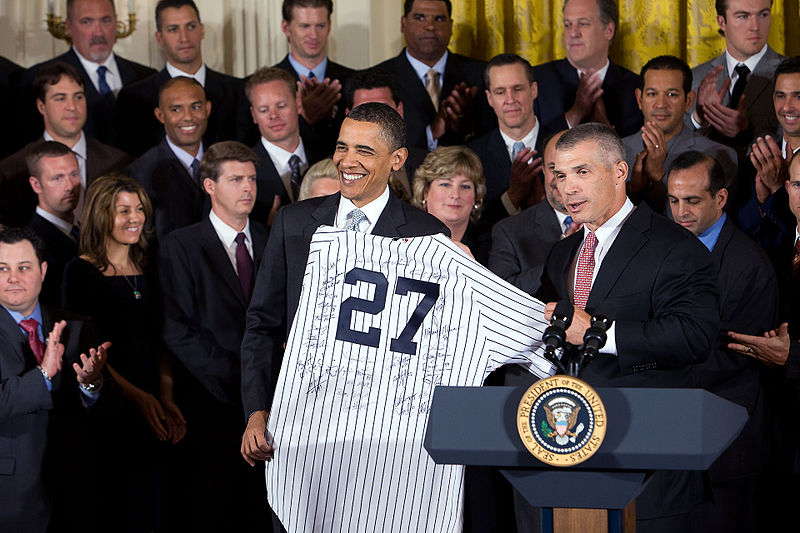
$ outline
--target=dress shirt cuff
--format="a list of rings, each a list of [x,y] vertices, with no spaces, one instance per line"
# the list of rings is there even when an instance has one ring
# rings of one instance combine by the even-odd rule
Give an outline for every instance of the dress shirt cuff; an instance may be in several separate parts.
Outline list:
[[[438,139],[434,139],[430,125],[426,126],[426,132],[428,151],[433,152],[438,146]]]
[[[42,378],[45,383],[48,392],[52,392],[52,381],[46,377],[42,373]]]
[[[612,323],[611,327],[607,330],[606,334],[607,338],[606,342],[604,346],[601,350],[602,353],[606,353],[615,355],[618,355],[617,351],[616,338],[616,323]]]
[[[81,401],[84,407],[91,407],[96,403],[100,396],[102,388],[102,381],[97,389],[91,392],[86,390],[79,386],[79,389],[81,393]]]
[[[515,215],[520,213],[521,209],[515,206],[510,199],[507,190],[501,197],[501,201],[506,211],[510,215]]]
[[[695,130],[698,130],[702,128],[702,125],[697,121],[695,117],[695,112],[697,111],[693,111],[690,115],[691,124],[692,124]]]

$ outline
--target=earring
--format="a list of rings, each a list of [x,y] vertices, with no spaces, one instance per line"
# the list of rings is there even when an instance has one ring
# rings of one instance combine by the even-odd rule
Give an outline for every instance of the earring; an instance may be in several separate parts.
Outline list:
[[[476,210],[480,208],[480,204],[476,204],[478,203],[474,204],[473,209],[474,209]]]
[[[426,206],[426,201],[424,198],[422,201],[422,206]]]

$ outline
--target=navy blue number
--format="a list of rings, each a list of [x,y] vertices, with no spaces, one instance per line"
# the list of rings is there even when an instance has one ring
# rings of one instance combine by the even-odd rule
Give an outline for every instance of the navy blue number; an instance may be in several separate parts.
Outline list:
[[[390,347],[391,351],[414,355],[417,351],[417,344],[412,340],[414,336],[419,329],[425,317],[430,311],[439,297],[439,292],[440,288],[438,284],[403,277],[399,277],[397,283],[395,294],[401,295],[405,295],[411,292],[420,293],[424,296],[417,306],[398,338],[391,340]]]
[[[385,276],[381,273],[358,268],[354,268],[346,274],[344,282],[353,286],[360,281],[375,285],[374,300],[367,300],[351,296],[342,302],[339,316],[336,339],[373,347],[379,347],[381,331],[379,328],[370,327],[367,332],[353,330],[350,326],[352,311],[361,311],[368,314],[375,315],[381,312],[385,306],[388,282]]]

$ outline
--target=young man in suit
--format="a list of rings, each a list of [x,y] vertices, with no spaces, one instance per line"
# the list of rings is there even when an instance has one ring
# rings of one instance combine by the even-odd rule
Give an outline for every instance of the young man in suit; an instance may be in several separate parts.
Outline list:
[[[158,144],[146,152],[127,168],[127,173],[145,188],[153,204],[153,225],[158,239],[175,229],[198,222],[207,210],[207,200],[201,186],[199,168],[204,152],[202,139],[207,126],[211,103],[207,101],[203,87],[195,79],[179,76],[168,80],[159,90],[159,107],[155,109],[155,117],[163,124],[165,135]]]
[[[402,167],[408,154],[404,147],[405,125],[401,116],[391,107],[381,103],[365,103],[351,111],[343,123],[334,157],[339,175],[341,193],[293,204],[280,210],[271,231],[247,315],[247,327],[242,344],[242,394],[247,427],[242,437],[241,454],[250,465],[271,458],[272,448],[267,441],[266,424],[282,359],[283,345],[298,307],[301,287],[309,247],[314,231],[323,224],[344,228],[353,227],[360,231],[391,237],[406,237],[449,232],[444,225],[432,216],[403,203],[389,192],[388,182],[391,172]]]
[[[0,222],[13,226],[27,225],[38,201],[28,182],[29,174],[26,161],[27,154],[36,146],[44,141],[57,141],[69,147],[77,157],[80,170],[81,191],[74,215],[79,218],[82,213],[83,195],[90,184],[97,178],[110,171],[121,168],[131,160],[126,154],[89,136],[84,128],[87,118],[87,106],[84,82],[77,69],[67,63],[57,62],[41,67],[34,80],[33,89],[36,95],[35,105],[44,122],[44,132],[39,139],[29,144],[0,163]]]
[[[122,87],[147,77],[155,73],[153,69],[121,57],[112,51],[116,40],[117,18],[113,0],[67,0],[65,28],[73,43],[69,51],[51,60],[33,66],[24,73],[21,82],[23,89],[30,87],[36,74],[41,67],[52,62],[67,62],[79,71],[85,88],[88,113],[86,124],[86,134],[104,143],[116,146],[115,120],[116,96]],[[34,125],[39,123],[35,116],[31,118]],[[35,127],[30,138],[36,135]]]
[[[490,227],[496,222],[510,215],[518,214],[525,208],[539,203],[544,195],[541,178],[543,142],[549,134],[534,114],[534,105],[538,92],[538,87],[533,75],[533,69],[527,61],[515,54],[501,54],[489,60],[484,73],[486,86],[485,97],[498,119],[498,127],[467,145],[478,155],[483,165],[487,188],[480,224]]]
[[[117,118],[119,145],[129,154],[139,156],[159,141],[162,133],[162,127],[151,111],[158,106],[158,90],[166,81],[176,76],[185,76],[193,78],[204,87],[207,98],[212,104],[204,139],[206,145],[225,140],[242,140],[240,129],[250,124],[245,112],[242,80],[210,69],[203,61],[201,46],[205,34],[197,6],[193,0],[160,0],[156,6],[155,13],[156,26],[155,39],[163,51],[166,59],[166,67],[154,75],[122,88],[117,99]]]
[[[171,233],[161,241],[159,268],[164,301],[164,342],[174,361],[174,400],[180,406],[187,423],[186,437],[176,447],[175,478],[177,499],[169,505],[177,526],[194,531],[255,530],[266,527],[269,518],[263,505],[264,497],[263,471],[246,468],[239,454],[242,430],[241,376],[239,351],[245,328],[245,317],[256,271],[260,265],[267,234],[265,225],[248,219],[256,199],[256,155],[248,148],[234,140],[210,145],[201,162],[200,175],[211,202],[211,212],[202,221]]]
[[[534,67],[534,76],[539,84],[539,94],[535,111],[549,131],[561,131],[585,122],[599,121],[612,125],[620,136],[630,135],[641,127],[642,122],[637,110],[634,91],[638,85],[638,77],[632,72],[610,61],[608,55],[610,44],[619,26],[618,8],[615,0],[567,0],[563,6],[565,59],[556,60]]]
[[[439,143],[444,145],[461,144],[476,135],[481,135],[497,125],[484,99],[480,97],[484,90],[483,73],[486,63],[447,51],[452,31],[452,8],[450,0],[405,0],[404,5],[404,14],[401,20],[401,30],[407,47],[396,56],[376,66],[393,73],[404,105],[404,112],[408,133],[408,144],[433,151]]]
[[[328,152],[332,152],[344,115],[344,106],[341,100],[342,89],[347,79],[354,71],[349,68],[334,62],[327,56],[327,41],[331,28],[330,18],[333,10],[333,0],[283,0],[281,30],[287,38],[290,50],[286,57],[275,66],[289,72],[297,83],[301,102],[300,111],[303,123],[316,142]]]
[[[591,123],[579,125],[564,133],[557,143],[554,172],[565,206],[575,222],[584,224],[583,230],[554,244],[547,261],[538,297],[547,303],[545,318],[550,319],[557,301],[568,300],[574,304],[574,314],[567,332],[567,358],[574,347],[580,346],[592,316],[603,315],[612,321],[607,340],[599,355],[583,368],[578,377],[597,387],[692,387],[691,365],[704,361],[713,345],[719,326],[718,293],[715,270],[710,253],[696,238],[643,205],[635,207],[626,195],[627,166],[623,142],[608,125]],[[689,529],[689,511],[702,500],[703,484],[700,472],[658,471],[636,501],[637,531],[680,531]]]
[[[716,267],[720,291],[721,334],[706,361],[693,367],[695,387],[703,388],[745,407],[750,417],[742,432],[708,471],[711,484],[711,498],[693,511],[695,518],[691,521],[705,531],[749,532],[755,530],[755,508],[757,483],[765,452],[762,442],[764,433],[764,396],[757,361],[736,353],[725,346],[726,332],[731,330],[757,334],[774,326],[777,320],[778,306],[778,284],[773,268],[764,251],[753,241],[733,225],[724,210],[728,196],[723,168],[714,158],[697,151],[687,151],[674,160],[669,171],[668,191],[670,208],[675,222],[691,231],[710,251]]]
[[[749,141],[766,131],[774,131],[777,126],[772,110],[771,101],[773,90],[773,73],[783,57],[768,46],[767,42],[771,20],[771,10],[772,0],[716,0],[715,5],[720,33],[725,37],[726,50],[721,55],[692,69],[694,80],[692,88],[697,93],[697,104],[690,116],[693,126],[721,142],[735,148],[740,155],[744,157]]]
[[[49,141],[37,145],[28,155],[27,162],[30,186],[38,197],[38,205],[28,225],[42,237],[45,245],[45,257],[49,274],[43,282],[39,300],[46,305],[57,307],[61,306],[61,287],[64,268],[67,262],[78,255],[79,231],[74,211],[81,193],[80,172],[76,157],[70,149],[61,143]]]
[[[82,527],[95,527],[96,502],[87,503],[80,489],[82,476],[95,476],[93,460],[84,447],[86,434],[97,429],[86,425],[84,410],[95,411],[103,400],[110,381],[103,368],[109,343],[93,349],[89,324],[76,317],[41,305],[38,298],[47,269],[41,241],[36,233],[26,228],[0,229],[0,388],[3,400],[0,404],[0,447],[4,450],[0,468],[0,518],[4,528],[13,531],[46,532],[49,521],[55,530],[74,530],[76,509],[68,507],[81,502]],[[59,512],[69,512],[73,520]]]

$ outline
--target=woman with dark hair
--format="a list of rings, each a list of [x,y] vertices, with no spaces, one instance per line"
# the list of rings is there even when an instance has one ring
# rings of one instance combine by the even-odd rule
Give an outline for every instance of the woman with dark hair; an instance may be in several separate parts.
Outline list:
[[[152,206],[144,189],[133,179],[119,174],[98,178],[87,191],[80,231],[79,257],[66,264],[62,289],[63,308],[91,317],[96,333],[111,341],[108,369],[119,386],[124,400],[119,423],[105,431],[106,445],[114,445],[113,456],[123,471],[115,473],[115,483],[123,484],[128,493],[126,497],[127,507],[117,519],[119,526],[134,531],[153,530],[157,440],[177,443],[186,432],[185,423],[180,411],[172,399],[171,369],[160,347],[158,299],[154,292],[153,277],[146,275],[148,239],[145,223],[152,215]]]

